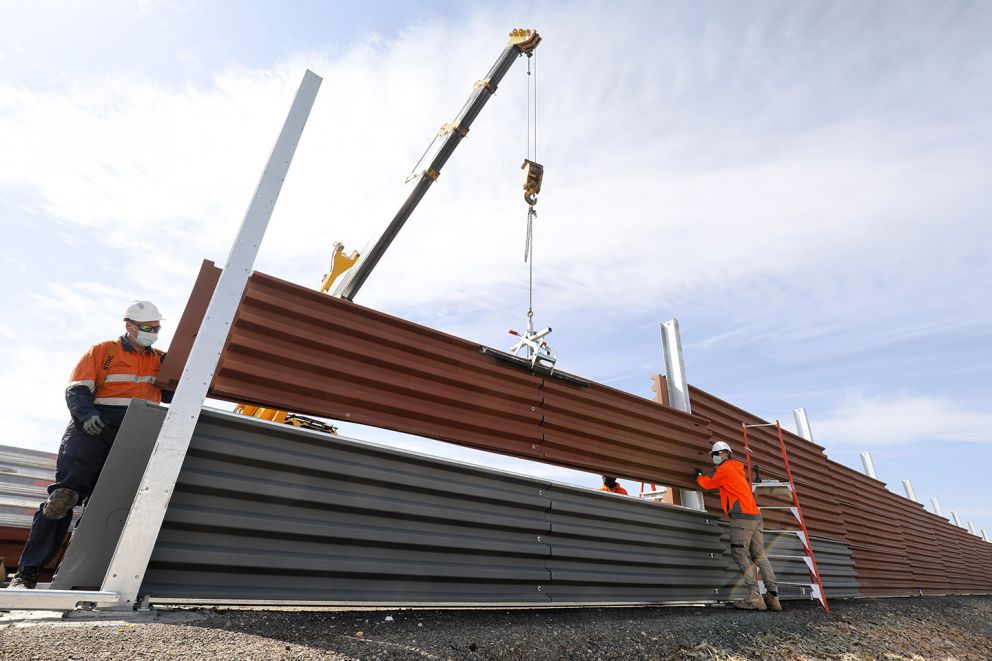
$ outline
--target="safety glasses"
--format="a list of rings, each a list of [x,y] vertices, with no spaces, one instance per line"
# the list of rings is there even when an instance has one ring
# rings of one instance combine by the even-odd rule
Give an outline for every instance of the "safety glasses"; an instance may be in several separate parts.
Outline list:
[[[158,333],[161,327],[159,326],[152,326],[147,324],[135,322],[132,319],[131,323],[135,325],[139,330],[145,332]]]

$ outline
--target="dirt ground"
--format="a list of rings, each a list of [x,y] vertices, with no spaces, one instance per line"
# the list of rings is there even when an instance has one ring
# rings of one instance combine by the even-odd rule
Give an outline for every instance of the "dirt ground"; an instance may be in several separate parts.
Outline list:
[[[992,596],[835,601],[828,616],[814,602],[788,602],[784,614],[743,612],[724,607],[668,608],[583,608],[526,610],[222,611],[163,611],[125,621],[80,617],[40,619],[17,611],[0,617],[0,658],[7,660],[205,659],[326,659],[451,660],[664,659],[741,661],[818,659],[900,661],[925,659],[992,660]]]

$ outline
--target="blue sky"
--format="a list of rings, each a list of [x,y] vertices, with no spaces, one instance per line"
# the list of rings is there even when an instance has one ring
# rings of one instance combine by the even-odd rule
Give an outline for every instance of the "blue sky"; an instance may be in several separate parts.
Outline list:
[[[6,312],[0,319],[0,414],[8,422],[0,443],[55,450],[66,416],[61,394],[67,375],[85,347],[118,332],[120,312],[132,297],[152,298],[176,321],[201,258],[223,261],[302,73],[308,66],[325,79],[257,263],[258,269],[303,284],[318,285],[334,240],[358,250],[388,221],[408,192],[403,180],[441,123],[450,120],[500,51],[510,27],[537,26],[545,37],[538,54],[540,157],[547,170],[535,233],[536,323],[550,326],[563,369],[648,397],[651,375],[663,370],[658,322],[680,319],[689,381],[746,409],[790,425],[793,407],[807,407],[816,439],[834,460],[859,467],[857,452],[871,450],[880,476],[895,492],[910,477],[921,500],[937,494],[945,508],[992,532],[992,509],[977,489],[992,436],[992,316],[989,305],[992,183],[992,7],[970,2],[857,3],[789,2],[547,3],[101,2],[20,3],[0,0],[0,209],[6,249],[0,256]],[[526,310],[525,221],[518,167],[525,148],[525,77],[518,63],[357,299],[361,303],[493,346],[510,346],[506,328],[522,326]],[[348,428],[356,436],[593,486],[593,476],[526,464],[376,431]]]

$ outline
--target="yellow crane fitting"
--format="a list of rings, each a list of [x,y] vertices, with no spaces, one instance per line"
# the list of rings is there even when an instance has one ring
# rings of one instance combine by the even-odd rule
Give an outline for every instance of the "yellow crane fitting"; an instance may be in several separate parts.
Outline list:
[[[320,288],[321,293],[327,293],[336,279],[355,264],[360,256],[357,251],[353,251],[350,256],[344,256],[344,246],[340,241],[333,244],[334,249],[331,260],[330,271],[325,276]]]

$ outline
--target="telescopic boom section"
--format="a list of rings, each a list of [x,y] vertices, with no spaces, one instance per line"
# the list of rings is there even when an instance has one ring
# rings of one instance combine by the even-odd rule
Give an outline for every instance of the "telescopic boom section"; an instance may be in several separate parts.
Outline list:
[[[353,300],[367,278],[433,183],[437,180],[441,170],[465,135],[516,59],[521,55],[530,55],[541,41],[541,37],[536,30],[524,29],[514,29],[510,34],[509,42],[485,78],[477,82],[471,96],[456,119],[442,128],[444,139],[432,161],[419,178],[413,190],[380,237],[371,248],[365,251],[339,284],[332,294],[337,297]]]

